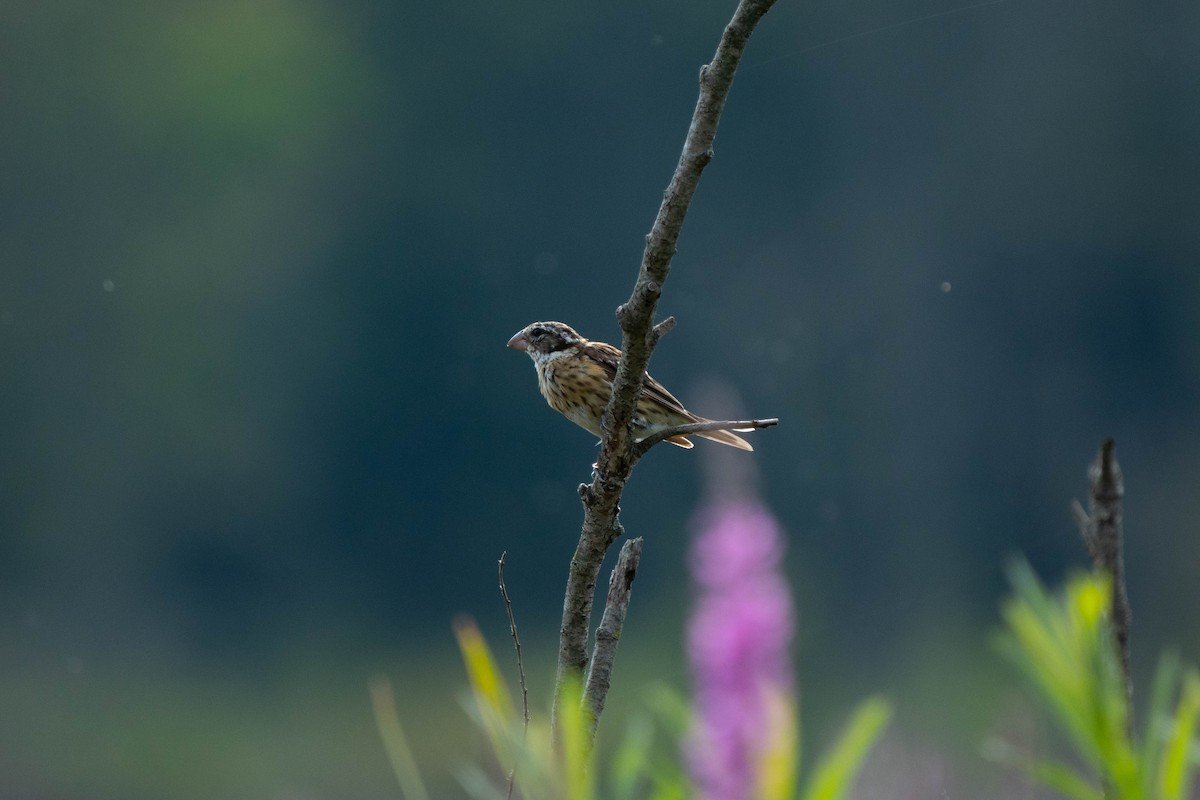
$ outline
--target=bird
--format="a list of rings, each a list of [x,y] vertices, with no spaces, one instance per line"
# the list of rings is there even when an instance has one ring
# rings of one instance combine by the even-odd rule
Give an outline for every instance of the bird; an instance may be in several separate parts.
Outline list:
[[[563,322],[543,321],[529,324],[509,339],[507,346],[527,353],[534,362],[540,391],[551,408],[594,435],[602,438],[601,420],[610,397],[621,353],[619,349],[607,343],[588,340]],[[664,386],[647,374],[637,402],[632,423],[635,442],[660,430],[685,424],[712,421],[688,411]],[[754,450],[749,442],[728,430],[698,432],[694,435],[746,451]],[[664,440],[690,450],[694,445],[685,435],[675,435]]]

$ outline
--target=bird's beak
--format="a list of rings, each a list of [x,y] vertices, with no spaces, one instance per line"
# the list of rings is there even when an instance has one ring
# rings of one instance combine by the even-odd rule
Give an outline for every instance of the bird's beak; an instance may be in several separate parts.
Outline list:
[[[527,351],[528,341],[524,335],[524,330],[516,334],[507,342],[507,346],[522,351]]]

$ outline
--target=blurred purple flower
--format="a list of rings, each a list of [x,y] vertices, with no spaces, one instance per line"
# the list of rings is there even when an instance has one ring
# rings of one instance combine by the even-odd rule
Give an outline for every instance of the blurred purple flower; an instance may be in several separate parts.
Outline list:
[[[760,758],[770,747],[772,713],[769,704],[792,699],[792,674],[789,647],[793,632],[793,611],[789,588],[779,569],[785,543],[780,528],[768,510],[755,500],[719,501],[698,513],[691,554],[691,571],[699,592],[688,629],[688,652],[693,677],[695,723],[688,754],[692,774],[701,796],[707,800],[742,800],[754,796]]]

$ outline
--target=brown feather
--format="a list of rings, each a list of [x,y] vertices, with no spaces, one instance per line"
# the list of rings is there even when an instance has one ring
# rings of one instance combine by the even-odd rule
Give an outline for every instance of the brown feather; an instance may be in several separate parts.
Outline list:
[[[682,417],[679,421],[652,420],[666,424],[685,424],[689,422],[704,422],[711,421],[687,410],[678,399],[648,373],[645,378],[636,410],[640,416],[648,417],[653,405],[659,405],[665,412]],[[621,352],[618,348],[603,342],[587,340],[579,346],[580,354],[602,367],[610,385],[615,379]],[[748,441],[727,430],[695,434],[708,440],[749,451],[754,450]],[[684,436],[680,435],[664,440],[681,447],[689,449],[695,445]]]
[[[610,383],[615,381],[621,350],[607,343],[590,340],[580,346],[580,354],[590,357],[604,368]],[[642,388],[642,397],[655,401],[668,410],[685,416],[694,421],[702,421],[686,409],[679,400],[660,383],[647,373]]]
[[[713,432],[701,433],[693,434],[704,438],[740,449],[748,451],[753,451],[753,447],[749,442],[733,433],[726,431],[715,431]]]
[[[601,436],[601,416],[610,396],[621,356],[619,348],[603,342],[587,340],[565,324],[547,321],[530,324],[509,342],[510,346],[527,351],[537,367],[539,388],[550,406],[594,435]],[[711,421],[687,410],[678,399],[648,373],[637,401],[632,422],[635,439],[639,440],[657,430],[690,423]],[[744,450],[754,449],[747,441],[727,430],[694,434],[709,440]],[[682,448],[690,449],[695,445],[684,435],[675,435],[664,440]]]

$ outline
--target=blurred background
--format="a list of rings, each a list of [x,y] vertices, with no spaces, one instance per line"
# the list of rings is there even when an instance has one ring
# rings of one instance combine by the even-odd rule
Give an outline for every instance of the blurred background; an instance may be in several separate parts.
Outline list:
[[[282,0],[85,3],[9,0],[0,7],[0,367],[0,793],[9,798],[377,798],[399,796],[372,721],[367,682],[386,674],[436,796],[461,797],[454,771],[486,752],[460,704],[465,682],[449,626],[454,614],[472,614],[508,666],[509,642],[494,571],[503,550],[535,704],[547,701],[565,574],[582,519],[575,489],[594,461],[594,440],[544,406],[528,359],[503,343],[533,319],[562,319],[594,339],[618,340],[613,311],[626,296],[695,102],[697,74],[733,10],[733,1],[496,4]],[[660,308],[681,323],[656,352],[651,372],[703,415],[706,380],[736,387],[746,413],[783,418],[779,428],[752,434],[761,490],[789,535],[806,752],[820,749],[858,697],[882,691],[898,709],[881,759],[908,766],[932,797],[1007,785],[979,754],[979,742],[998,729],[1039,730],[1019,708],[1024,686],[991,646],[1007,558],[1023,552],[1050,583],[1088,561],[1068,511],[1102,437],[1113,436],[1127,480],[1127,556],[1139,687],[1164,646],[1200,660],[1200,490],[1200,7],[1193,4],[948,3],[920,0],[784,3],[766,16],[743,61]],[[688,688],[683,660],[688,522],[703,497],[697,453],[661,447],[640,465],[623,503],[624,526],[647,541],[605,722],[610,735],[652,682]]]

